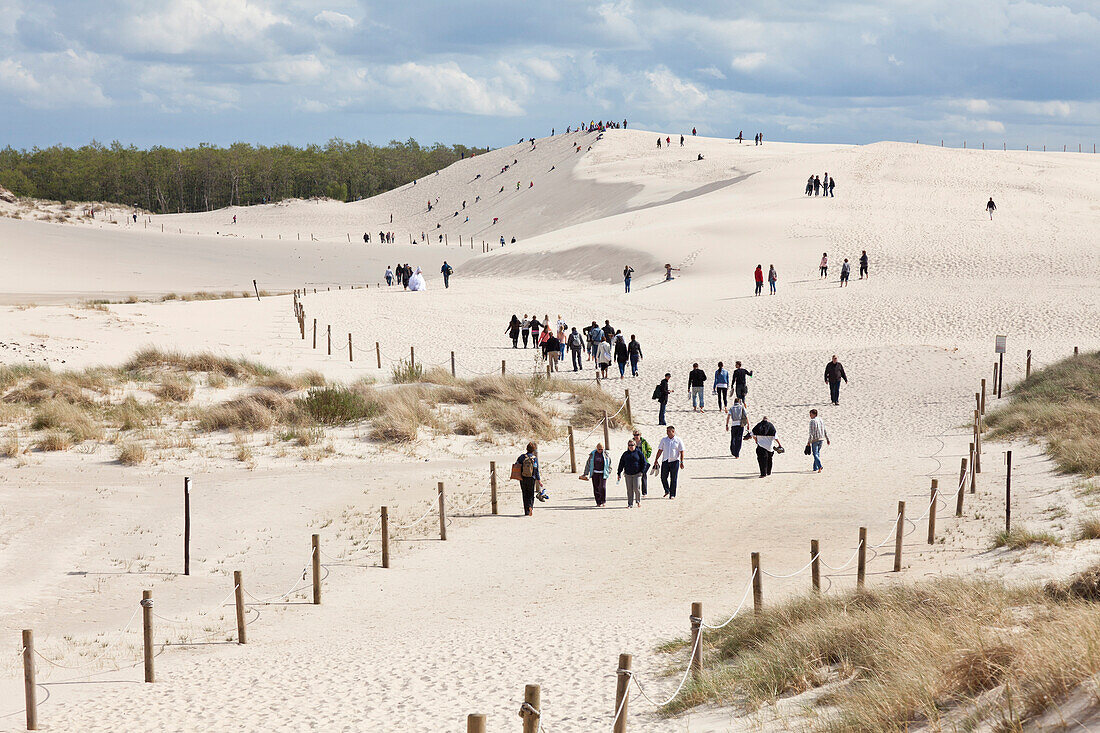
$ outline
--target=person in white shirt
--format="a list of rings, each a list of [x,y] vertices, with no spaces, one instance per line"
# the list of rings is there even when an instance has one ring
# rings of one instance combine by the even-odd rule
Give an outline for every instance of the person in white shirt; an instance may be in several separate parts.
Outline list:
[[[735,398],[734,404],[730,405],[727,412],[725,430],[731,433],[730,452],[735,459],[739,457],[744,436],[748,427],[749,419],[743,401],[739,398]]]
[[[830,444],[829,439],[822,418],[818,416],[818,412],[815,408],[810,410],[809,434],[807,445],[813,457],[813,472],[820,472],[823,467],[820,458],[820,451],[823,443]]]
[[[660,473],[665,497],[672,499],[676,497],[678,474],[684,463],[684,444],[675,434],[675,427],[667,426],[666,430],[667,436],[661,439],[653,463],[653,474]]]
[[[761,479],[770,475],[772,471],[773,454],[777,447],[782,449],[782,445],[778,439],[775,426],[765,417],[751,430],[756,446],[756,451]]]

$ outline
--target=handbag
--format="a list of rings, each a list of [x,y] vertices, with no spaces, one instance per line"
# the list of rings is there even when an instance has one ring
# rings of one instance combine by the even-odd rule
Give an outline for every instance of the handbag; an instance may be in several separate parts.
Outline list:
[[[804,449],[804,455],[811,455],[812,453],[811,447],[808,444]]]
[[[522,464],[517,463],[512,465],[510,479],[519,481],[522,477],[521,473],[522,469]]]

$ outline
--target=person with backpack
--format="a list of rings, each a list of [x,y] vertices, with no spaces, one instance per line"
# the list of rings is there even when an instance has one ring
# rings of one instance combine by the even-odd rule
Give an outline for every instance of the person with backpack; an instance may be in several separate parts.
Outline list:
[[[453,268],[444,260],[441,270],[442,275],[444,280],[445,288],[449,288],[449,278],[453,272]]]
[[[514,313],[506,330],[512,341],[514,349],[518,348],[518,342],[521,329],[521,323],[518,317]]]
[[[584,344],[582,336],[574,325],[568,336],[566,342],[569,348],[571,355],[573,371],[576,372],[583,368],[581,354]]]
[[[700,369],[698,363],[693,363],[693,367],[688,377],[688,388],[691,396],[693,411],[703,411],[704,407],[704,387],[707,379],[706,374],[702,369]]]
[[[776,285],[778,278],[777,272],[773,264],[769,266],[768,281],[770,289],[770,295],[776,295]]]
[[[628,354],[633,378],[638,376],[638,363],[643,358],[642,351],[640,344],[636,338],[632,333],[630,341],[627,345]]]
[[[627,482],[627,490],[628,508],[634,508],[635,501],[640,508],[641,502],[641,487],[642,479],[649,467],[645,457],[634,439],[630,439],[627,445],[627,450],[621,454],[617,469],[617,477],[620,482],[625,471]]]
[[[612,471],[610,459],[605,451],[602,443],[597,443],[596,448],[590,453],[581,479],[591,481],[594,499],[597,507],[605,507],[606,499],[606,481]]]
[[[744,437],[747,432],[749,420],[746,409],[741,398],[735,398],[734,403],[728,407],[725,427],[726,431],[731,433],[730,450],[731,454],[735,459],[739,457]]]
[[[659,416],[658,425],[665,425],[665,414],[669,396],[674,390],[669,387],[670,373],[666,373],[662,381],[655,387],[652,397],[652,399],[659,401]]]
[[[728,391],[730,376],[729,371],[724,368],[723,362],[720,361],[714,376],[712,389],[717,398],[718,405],[718,409],[721,410],[728,406]]]
[[[537,453],[537,443],[529,442],[525,453],[516,458],[515,466],[519,469],[513,471],[513,475],[518,474],[525,516],[533,516],[533,507],[537,488],[541,500],[544,491],[539,468]]]
[[[554,372],[558,371],[558,364],[560,357],[560,353],[561,343],[551,330],[548,329],[543,333],[547,335],[544,344],[544,353],[550,367],[550,371]]]

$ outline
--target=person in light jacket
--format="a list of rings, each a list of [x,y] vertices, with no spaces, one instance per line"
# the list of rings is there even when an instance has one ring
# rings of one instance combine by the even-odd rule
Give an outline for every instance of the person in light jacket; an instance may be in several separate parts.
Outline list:
[[[608,370],[613,360],[613,354],[612,345],[609,340],[605,339],[598,344],[596,356],[597,365],[603,378],[608,378]]]
[[[583,473],[580,479],[585,480],[591,480],[594,499],[597,507],[605,507],[606,499],[606,482],[612,472],[610,456],[604,450],[603,443],[598,443],[595,449],[590,453]]]

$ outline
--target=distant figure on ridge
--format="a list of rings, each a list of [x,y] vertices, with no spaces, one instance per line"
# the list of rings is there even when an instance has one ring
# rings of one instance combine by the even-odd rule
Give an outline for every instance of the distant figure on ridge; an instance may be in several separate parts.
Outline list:
[[[634,271],[633,268],[628,265],[626,265],[623,272],[625,289],[625,293],[630,293],[631,277]]]
[[[991,196],[986,206],[986,209],[989,214],[991,221],[993,217],[993,213],[997,208],[994,202]]]

